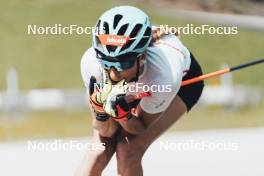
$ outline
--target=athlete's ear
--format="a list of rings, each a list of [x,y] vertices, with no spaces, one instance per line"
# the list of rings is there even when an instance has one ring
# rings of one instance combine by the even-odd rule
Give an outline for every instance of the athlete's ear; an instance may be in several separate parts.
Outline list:
[[[145,52],[140,56],[139,61],[140,59],[140,66],[144,65],[146,62],[146,53]]]

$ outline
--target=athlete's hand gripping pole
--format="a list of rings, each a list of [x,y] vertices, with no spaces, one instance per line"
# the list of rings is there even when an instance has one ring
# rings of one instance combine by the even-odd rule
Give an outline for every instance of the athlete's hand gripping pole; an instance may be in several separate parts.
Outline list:
[[[129,116],[128,116],[130,112],[130,107],[126,99],[126,92],[128,87],[124,80],[121,80],[121,81],[114,85],[112,85],[112,89],[108,96],[106,101],[104,104],[104,108],[105,112],[111,116],[115,121],[127,121]]]
[[[103,75],[103,81],[99,84],[98,84],[96,79],[93,75],[90,79],[89,89],[90,99],[90,103],[95,113],[96,119],[100,121],[106,121],[109,117],[109,116],[105,111],[103,107],[104,102],[105,103],[108,96],[111,91],[112,87],[112,84],[109,78],[108,72],[104,70]]]

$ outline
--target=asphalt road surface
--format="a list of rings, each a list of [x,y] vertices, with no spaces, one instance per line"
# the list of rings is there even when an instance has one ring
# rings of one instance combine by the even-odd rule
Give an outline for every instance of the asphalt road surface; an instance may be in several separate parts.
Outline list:
[[[159,175],[173,176],[177,175],[184,176],[192,176],[196,175],[211,176],[250,176],[264,176],[264,128],[253,128],[251,129],[233,129],[225,130],[203,131],[180,132],[174,133],[167,133],[159,138],[148,150],[143,160],[144,174],[147,176],[161,176]],[[0,143],[0,175],[3,176],[68,176],[72,175],[85,152],[82,148],[85,144],[89,144],[89,138],[85,139],[44,140]],[[114,157],[104,172],[103,176],[116,176],[116,165]],[[59,147],[63,146],[58,144],[56,149],[48,146],[45,148],[42,147],[48,144],[54,144],[55,140],[59,144],[77,144],[78,142],[79,147],[65,147],[64,150]],[[91,144],[87,148],[91,148]]]

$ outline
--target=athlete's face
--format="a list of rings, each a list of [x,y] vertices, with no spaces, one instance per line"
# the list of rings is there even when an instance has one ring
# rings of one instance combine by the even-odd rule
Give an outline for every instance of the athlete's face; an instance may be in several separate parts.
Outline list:
[[[109,74],[110,77],[112,81],[118,82],[124,79],[128,82],[132,80],[136,75],[138,70],[137,62],[135,58],[135,61],[132,67],[128,69],[121,71],[119,71],[113,67],[112,67],[108,70]],[[141,62],[145,59],[145,55],[144,54],[140,56],[139,61]],[[141,68],[138,68],[140,69],[139,71],[141,72]]]
[[[118,71],[113,67],[112,67],[108,70],[109,74],[110,77],[112,81],[118,82],[124,79],[128,82],[136,76],[137,70],[137,62],[134,62],[134,65],[130,68],[122,71]]]

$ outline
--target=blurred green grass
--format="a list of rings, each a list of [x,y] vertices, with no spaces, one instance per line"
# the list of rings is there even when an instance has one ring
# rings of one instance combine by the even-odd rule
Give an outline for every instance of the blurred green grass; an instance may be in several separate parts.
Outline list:
[[[189,23],[200,24],[173,18],[164,17],[157,15],[156,10],[142,3],[126,2],[103,0],[98,1],[84,0],[63,0],[53,1],[49,0],[45,1],[36,0],[20,1],[16,0],[10,1],[5,1],[1,0],[0,13],[0,47],[0,90],[5,89],[5,76],[7,71],[11,66],[17,69],[20,79],[20,85],[21,89],[26,90],[37,88],[83,88],[83,84],[81,78],[79,69],[80,59],[85,50],[91,46],[91,36],[87,35],[27,35],[27,25],[34,24],[41,26],[51,26],[57,23],[66,26],[73,24],[81,26],[93,26],[96,20],[103,11],[117,5],[134,3],[133,4],[145,10],[151,17],[153,25],[167,24],[171,26],[184,26]],[[219,65],[226,63],[232,65],[236,65],[257,58],[263,58],[264,54],[263,46],[264,36],[264,32],[251,31],[243,29],[239,29],[238,35],[184,35],[180,37],[184,43],[194,54],[202,65],[204,72],[210,72],[219,69]],[[53,111],[49,112],[28,112],[21,114],[22,118],[15,119],[4,113],[0,114],[0,140],[6,140],[36,138],[73,137],[86,136],[91,134],[91,119],[89,115],[89,111],[73,112],[63,111]],[[171,130],[184,130],[225,128],[252,127],[264,126],[264,104],[256,108],[239,109],[232,111],[226,110],[220,107],[217,108],[213,107],[203,109],[196,108],[186,116],[173,126]],[[261,77],[264,70],[262,65],[260,65],[233,73],[235,83],[251,85],[259,85],[263,87],[264,81]],[[208,81],[208,83],[217,82],[213,79]]]
[[[221,107],[208,107],[206,108],[196,107],[185,116],[172,126],[171,131],[197,130],[213,129],[236,128],[247,128],[264,127],[264,116],[263,118],[264,110],[264,104],[257,107],[248,108],[228,109]]]
[[[70,112],[68,111],[52,111],[50,112],[28,112],[18,116],[10,118],[10,115],[4,113],[0,114],[0,141],[5,141],[20,140],[42,138],[42,139],[53,138],[78,137],[85,137],[90,136],[92,132],[91,117],[89,111]],[[263,116],[264,112],[264,103],[258,107],[251,109],[247,108],[237,109],[224,109],[221,107],[212,107],[206,108],[196,107],[189,113],[185,115],[169,129],[172,131],[200,130],[233,128],[247,128],[264,127],[264,120]]]
[[[88,111],[43,111],[41,112],[26,112],[19,114],[8,114],[4,113],[0,114],[0,141],[31,139],[41,138],[44,139],[58,137],[75,137],[86,136],[90,135],[92,131],[91,128],[91,121],[90,112]]]

